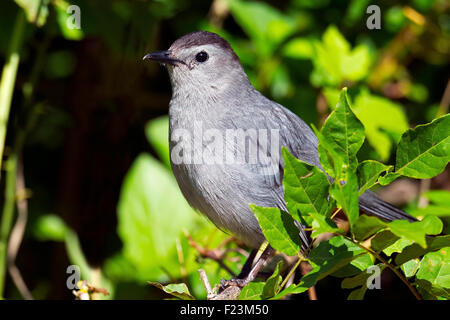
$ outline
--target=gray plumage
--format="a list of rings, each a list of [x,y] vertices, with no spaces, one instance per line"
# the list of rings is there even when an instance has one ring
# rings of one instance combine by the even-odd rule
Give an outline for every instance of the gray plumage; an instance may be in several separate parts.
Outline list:
[[[239,59],[226,40],[213,33],[201,31],[188,34],[175,41],[168,51],[149,54],[145,57],[165,63],[168,69],[173,91],[169,109],[170,127],[170,145],[172,169],[181,190],[190,205],[204,214],[221,229],[229,230],[251,247],[257,248],[265,239],[249,204],[254,204],[265,207],[276,207],[287,211],[282,183],[284,166],[281,154],[281,146],[285,147],[298,159],[321,168],[317,151],[318,141],[310,127],[296,115],[279,104],[266,98],[252,86],[241,65]],[[270,138],[264,153],[269,154],[271,163],[264,165],[247,161],[239,163],[205,163],[216,150],[211,146],[218,135],[225,137],[227,129],[256,129],[277,130],[280,148],[276,151],[278,155],[271,154]],[[360,206],[366,213],[377,215],[387,220],[400,219],[414,220],[409,215],[379,199],[374,193],[368,192],[360,197]],[[258,140],[250,136],[245,146],[227,143],[223,146],[226,154],[242,155],[252,148],[259,149],[264,148]],[[193,138],[200,133],[209,130],[216,133],[216,137],[210,141],[203,141],[201,145],[191,144],[191,149],[178,150],[183,139]],[[197,151],[205,156],[200,163],[184,163],[173,159],[177,154],[184,157]],[[206,52],[208,57],[204,62],[197,61],[196,57],[199,52]],[[301,229],[302,240],[308,245],[308,237]],[[177,134],[178,130],[182,131],[185,136]]]

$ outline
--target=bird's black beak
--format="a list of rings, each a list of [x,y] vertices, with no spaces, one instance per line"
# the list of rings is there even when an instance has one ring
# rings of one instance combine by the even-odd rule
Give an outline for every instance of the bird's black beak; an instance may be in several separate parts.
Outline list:
[[[156,51],[158,52],[153,52],[146,54],[143,58],[143,60],[149,59],[162,63],[166,64],[165,63],[175,66],[177,62],[178,63],[186,64],[181,60],[177,59],[173,57],[170,51]]]

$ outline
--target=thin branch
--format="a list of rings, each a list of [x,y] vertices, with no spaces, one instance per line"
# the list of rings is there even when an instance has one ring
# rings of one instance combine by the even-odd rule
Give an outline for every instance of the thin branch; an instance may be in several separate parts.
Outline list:
[[[416,298],[418,300],[424,300],[421,296],[414,287],[413,287],[402,273],[398,271],[398,269],[387,261],[380,255],[376,252],[369,248],[362,245],[358,242],[351,238],[346,236],[345,238],[358,246],[373,256],[384,264],[396,274],[409,289]]]
[[[304,260],[299,258],[295,264],[291,269],[288,274],[283,281],[279,287],[280,289],[284,287],[287,283],[289,279],[293,276],[295,271],[301,263]]]
[[[236,275],[224,262],[224,258],[226,255],[230,250],[226,249],[218,250],[220,249],[215,249],[213,250],[208,248],[204,248],[198,245],[190,235],[189,233],[185,232],[185,236],[187,237],[189,243],[193,248],[197,250],[201,257],[211,259],[215,261],[233,277],[237,276]]]
[[[16,222],[13,228],[9,239],[7,253],[8,270],[14,283],[25,300],[33,300],[32,294],[26,285],[17,266],[16,266],[15,262],[23,237],[27,223],[28,213],[28,206],[26,198],[26,193],[22,159],[19,155],[16,174],[16,194],[18,198],[17,201],[17,209],[18,213]]]
[[[199,269],[198,271],[200,275],[200,277],[205,287],[207,294],[207,299],[209,300],[213,299],[216,295],[214,291],[213,291],[210,283],[205,271],[203,269]]]

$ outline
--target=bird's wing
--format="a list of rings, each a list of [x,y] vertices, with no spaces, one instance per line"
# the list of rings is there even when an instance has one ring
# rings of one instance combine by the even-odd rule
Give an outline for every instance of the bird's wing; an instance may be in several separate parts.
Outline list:
[[[317,139],[313,131],[297,116],[288,110],[281,106],[280,105],[281,110],[275,111],[287,114],[291,124],[290,126],[294,131],[289,135],[294,138],[286,142],[289,146],[288,148],[295,157],[303,161],[314,165],[323,170],[320,164],[317,147],[318,145]],[[379,198],[376,193],[369,190],[359,197],[359,206],[361,210],[370,215],[376,216],[388,221],[399,220],[418,221],[416,219],[407,213],[395,207]],[[307,140],[308,146],[304,146],[305,142],[301,140]],[[300,135],[304,137],[301,138],[297,137]],[[333,180],[329,177],[330,181]]]
[[[240,164],[234,168],[240,172],[239,186],[241,193],[246,194],[253,203],[265,207],[276,207],[288,212],[284,198],[283,180],[284,168],[284,163],[281,153],[281,147],[285,147],[295,156],[303,161],[320,167],[317,148],[317,139],[310,127],[294,114],[280,105],[268,100],[263,100],[261,104],[252,106],[243,114],[237,114],[233,108],[228,109],[231,114],[224,118],[225,122],[220,125],[227,128],[241,129],[244,125],[246,129],[267,130],[267,140],[261,143],[261,140],[250,138],[248,143],[262,153],[268,156],[264,164],[259,163],[254,164],[250,163]],[[310,239],[303,227],[299,226],[300,236],[306,249],[309,245]],[[246,152],[242,150],[233,150],[239,153]]]

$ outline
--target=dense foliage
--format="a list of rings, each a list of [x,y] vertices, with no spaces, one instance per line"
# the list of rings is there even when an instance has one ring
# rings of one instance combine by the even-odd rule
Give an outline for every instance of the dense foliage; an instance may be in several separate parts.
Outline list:
[[[253,85],[267,96],[288,107],[313,126],[320,141],[320,163],[335,182],[330,184],[324,172],[293,157],[284,149],[285,173],[283,183],[289,212],[251,206],[269,242],[280,254],[272,263],[268,280],[252,282],[241,291],[241,299],[282,298],[291,293],[294,299],[308,298],[301,293],[316,285],[319,299],[405,298],[449,299],[450,148],[449,85],[450,19],[447,0],[377,1],[381,11],[381,30],[366,27],[368,0],[335,1],[325,0],[254,1],[224,0],[186,2],[181,0],[127,1],[8,0],[0,3],[0,52],[3,72],[0,84],[0,150],[2,154],[0,240],[0,298],[74,298],[66,283],[68,265],[78,265],[85,284],[81,291],[90,293],[104,287],[110,294],[94,293],[90,297],[155,299],[169,297],[166,292],[182,299],[203,299],[207,295],[197,269],[204,269],[212,285],[239,272],[247,254],[244,244],[219,230],[187,205],[171,172],[169,162],[167,109],[171,89],[165,70],[154,64],[144,64],[141,57],[149,51],[166,49],[176,38],[193,30],[210,30],[225,37],[236,51]],[[356,197],[368,189],[397,195],[396,204],[421,221],[411,223],[404,221],[387,222],[359,214]],[[295,219],[307,225],[320,243],[306,256],[300,254],[300,239],[292,227]],[[367,290],[367,281],[376,266],[383,280],[381,290]],[[70,4],[80,7],[80,29],[70,27],[73,18]],[[344,213],[348,222],[343,229],[330,219]],[[305,276],[295,271],[306,260],[312,268]],[[22,286],[14,269],[24,278]]]

